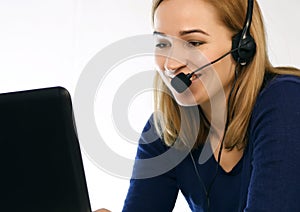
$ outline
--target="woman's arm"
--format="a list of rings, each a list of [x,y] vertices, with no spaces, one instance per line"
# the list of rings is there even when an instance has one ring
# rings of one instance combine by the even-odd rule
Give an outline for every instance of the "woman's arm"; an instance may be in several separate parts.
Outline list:
[[[300,204],[299,200],[300,194],[300,160],[299,156],[300,148],[300,80],[295,78],[283,77],[286,80],[279,80],[268,87],[259,97],[253,113],[253,122],[250,129],[251,136],[253,144],[252,173],[248,193],[247,205],[245,209],[246,212],[273,211],[287,212],[294,211],[300,211]]]
[[[130,185],[123,209],[123,212],[141,211],[146,212],[165,212],[172,211],[177,198],[178,190],[176,179],[175,169],[167,170],[163,173],[156,176],[151,176],[155,171],[156,167],[161,167],[160,161],[153,161],[153,163],[150,167],[143,165],[143,160],[150,160],[163,154],[167,149],[166,147],[156,134],[152,119],[150,119],[144,129],[139,143],[134,170],[133,177],[130,181]]]

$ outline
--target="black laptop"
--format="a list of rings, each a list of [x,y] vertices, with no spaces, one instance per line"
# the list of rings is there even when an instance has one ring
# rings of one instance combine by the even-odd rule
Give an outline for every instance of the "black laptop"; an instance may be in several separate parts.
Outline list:
[[[0,200],[0,211],[21,212],[91,212],[91,210],[78,140],[73,115],[72,105],[70,96],[67,90],[61,87],[34,90],[0,94],[0,191],[1,195]]]

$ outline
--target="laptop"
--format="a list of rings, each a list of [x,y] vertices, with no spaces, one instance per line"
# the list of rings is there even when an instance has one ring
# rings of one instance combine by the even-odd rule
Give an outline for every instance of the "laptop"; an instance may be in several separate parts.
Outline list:
[[[0,199],[0,211],[33,212],[91,212],[90,204],[84,171],[78,139],[74,122],[71,99],[67,90],[61,87],[53,87],[34,90],[0,94],[0,187],[1,196]]]

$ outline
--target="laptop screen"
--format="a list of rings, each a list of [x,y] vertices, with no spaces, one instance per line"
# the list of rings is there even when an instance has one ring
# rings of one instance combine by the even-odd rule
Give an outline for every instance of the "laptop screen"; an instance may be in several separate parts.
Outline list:
[[[0,207],[0,211],[28,211],[33,212],[37,211],[50,212],[91,212],[90,205],[78,140],[74,123],[72,107],[70,95],[66,89],[59,87],[9,93],[0,95],[0,166],[1,170],[0,181],[1,202]]]

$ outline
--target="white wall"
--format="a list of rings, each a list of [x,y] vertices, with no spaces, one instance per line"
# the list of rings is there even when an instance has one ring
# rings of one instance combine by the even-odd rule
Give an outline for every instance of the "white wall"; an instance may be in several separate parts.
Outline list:
[[[73,97],[81,72],[94,55],[108,45],[120,39],[140,34],[151,33],[150,12],[151,0],[114,0],[108,1],[96,0],[0,0],[0,93],[59,85],[66,87]],[[300,47],[300,30],[298,26],[300,2],[296,0],[283,1],[279,0],[265,1],[259,0],[265,17],[268,35],[270,56],[273,63],[277,65],[291,65],[300,67],[300,63],[298,51]],[[106,207],[114,211],[120,211],[128,188],[128,180],[113,176],[97,167],[95,162],[89,159],[88,153],[83,153],[83,156],[92,208]],[[150,96],[148,92],[145,96],[139,95],[128,110],[130,122],[135,130],[140,131],[151,111]],[[133,158],[136,145],[118,143],[111,146],[115,152]],[[148,58],[133,58],[134,63],[130,63],[130,58],[124,66],[120,65],[114,69],[121,71],[126,67],[130,69],[132,64],[148,69],[152,68]],[[97,120],[100,129],[110,132],[111,141],[122,142],[119,132],[114,131],[113,125],[102,126],[103,120],[98,115]],[[174,211],[184,211],[189,210],[181,197]],[[108,87],[108,93],[116,87],[118,80],[116,75]],[[102,113],[96,109],[104,103],[96,100],[95,114]],[[105,122],[112,122],[105,117]],[[120,74],[124,79],[125,75]],[[121,145],[122,149],[117,148]]]

